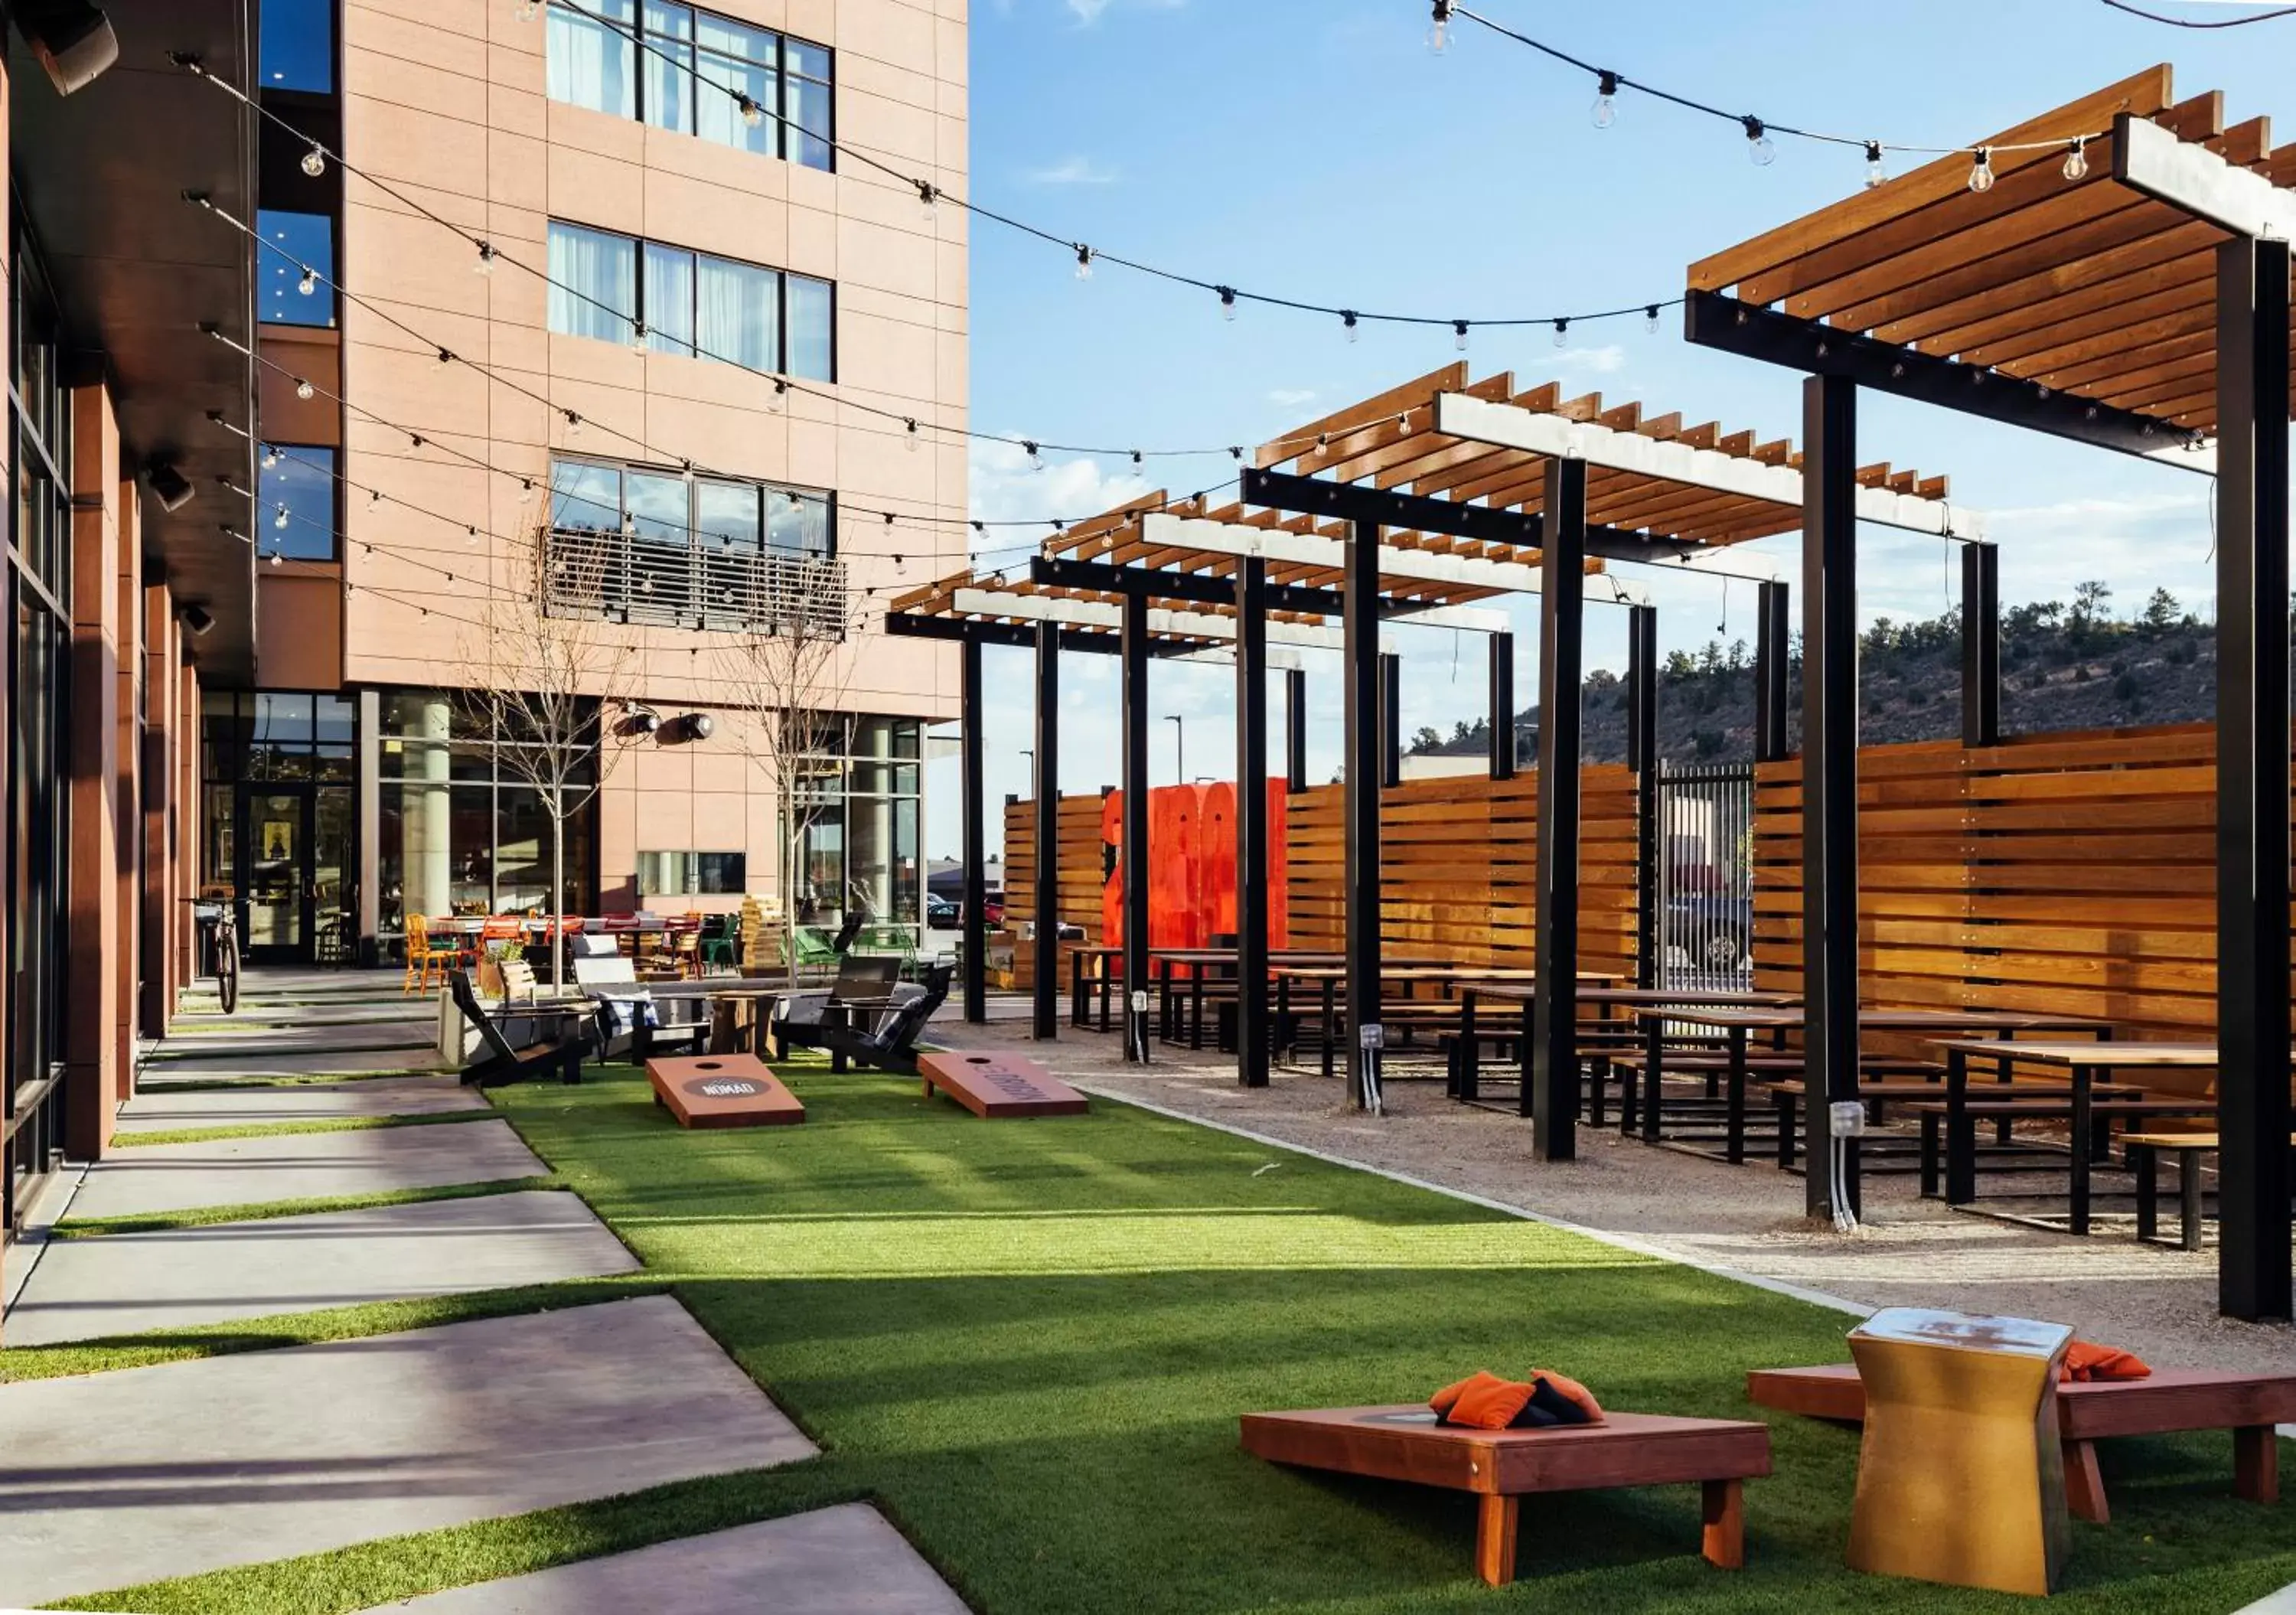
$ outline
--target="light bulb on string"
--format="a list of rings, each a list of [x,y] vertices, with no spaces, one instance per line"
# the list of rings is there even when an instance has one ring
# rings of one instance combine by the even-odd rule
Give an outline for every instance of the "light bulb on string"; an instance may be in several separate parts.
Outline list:
[[[737,103],[742,119],[746,127],[754,129],[762,126],[764,113],[759,103],[745,94],[737,95]]]
[[[632,352],[641,357],[645,356],[649,347],[649,328],[644,321],[640,320],[632,323],[629,346]]]
[[[516,20],[523,23],[530,23],[536,20],[540,12],[540,0],[516,0],[513,9]]]
[[[767,398],[767,406],[770,412],[780,413],[784,407],[787,382],[777,376],[774,381],[773,389]]]
[[[1598,95],[1592,107],[1591,113],[1592,123],[1598,130],[1611,127],[1616,120],[1615,97],[1620,87],[1619,75],[1612,70],[1603,70],[1599,72]]]
[[[1455,334],[1455,343],[1456,350],[1463,353],[1468,351],[1470,324],[1464,320],[1454,320],[1453,324]]]
[[[289,510],[283,501],[276,507],[274,523],[275,529],[283,529],[287,527],[289,521]]]
[[[469,525],[466,529],[466,546],[473,547],[477,545],[479,537],[479,532],[475,525]]]
[[[1341,316],[1347,340],[1351,344],[1360,342],[1360,333],[1357,313],[1351,310],[1343,310]]]
[[[1080,282],[1091,280],[1093,274],[1094,250],[1088,245],[1078,242],[1076,247],[1077,261],[1075,278]]]
[[[919,179],[914,182],[926,220],[930,223],[935,217],[935,204],[938,195],[937,188],[928,180]]]
[[[567,424],[567,435],[570,439],[578,437],[581,432],[583,425],[582,416],[570,408],[562,412]]]
[[[317,288],[318,276],[316,270],[308,266],[303,266],[297,285],[298,292],[306,297],[314,295]]]
[[[491,275],[498,254],[496,248],[488,242],[483,240],[478,242],[476,261],[473,266],[473,272],[482,277]]]
[[[1993,188],[1996,177],[1991,163],[1991,149],[1980,147],[1973,152],[1972,167],[1967,181],[1968,189],[1973,193],[1982,194]]]
[[[274,567],[279,567],[283,562],[283,551],[275,548],[269,552],[266,557],[267,563]]]
[[[1877,189],[1887,181],[1882,145],[1878,142],[1869,140],[1865,145],[1866,168],[1864,184],[1866,189]]]
[[[1035,441],[1024,441],[1023,445],[1026,454],[1029,471],[1033,473],[1041,472],[1046,468],[1039,452],[1039,446]]]
[[[1219,298],[1224,320],[1233,323],[1237,314],[1237,294],[1234,288],[1221,285],[1216,289]]]
[[[1749,143],[1749,157],[1756,166],[1767,166],[1775,160],[1775,148],[1767,135],[1763,120],[1752,115],[1745,115],[1740,119]]]
[[[325,155],[321,146],[314,143],[299,160],[299,166],[302,174],[316,180],[324,174],[326,164]]]
[[[2078,182],[2087,176],[2090,168],[2085,152],[2087,136],[2079,136],[2070,142],[2062,169],[2062,177],[2070,182]]]
[[[535,484],[531,479],[521,479],[518,504],[522,508],[530,506],[535,495]]]
[[[1452,0],[1433,0],[1431,26],[1427,36],[1427,45],[1431,53],[1439,55],[1444,53],[1447,45]]]
[[[1569,321],[1567,318],[1557,318],[1553,323],[1553,345],[1559,349],[1567,347]]]
[[[922,441],[919,422],[914,418],[908,418],[906,422],[906,443],[907,450],[913,454],[918,451]]]
[[[1652,304],[1645,307],[1645,331],[1647,334],[1656,334],[1659,329],[1660,320],[1660,305]]]
[[[316,397],[316,388],[309,380],[299,378],[296,382],[294,390],[299,400],[308,402]]]
[[[274,447],[266,445],[260,462],[262,468],[267,470],[275,468],[279,463],[278,450]]]

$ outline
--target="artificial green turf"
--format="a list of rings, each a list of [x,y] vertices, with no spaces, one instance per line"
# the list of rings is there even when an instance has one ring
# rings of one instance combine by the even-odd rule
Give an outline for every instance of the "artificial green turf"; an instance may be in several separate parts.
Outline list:
[[[1696,1493],[1688,1487],[1538,1498],[1525,1505],[1521,1582],[1495,1593],[1471,1577],[1472,1504],[1458,1495],[1276,1469],[1237,1449],[1239,1412],[1415,1398],[1474,1368],[1561,1368],[1620,1408],[1749,1417],[1742,1378],[1750,1366],[1841,1359],[1841,1316],[1451,1199],[1102,1101],[1089,1119],[985,1124],[893,1078],[831,1076],[814,1068],[789,1073],[810,1112],[803,1127],[687,1134],[658,1111],[636,1074],[496,1093],[523,1133],[826,1450],[813,1463],[84,1599],[88,1609],[332,1611],[858,1496],[876,1500],[976,1609],[1001,1615],[1269,1610],[1349,1615],[1411,1611],[2010,1611],[2027,1602],[1849,1574],[1840,1562],[1857,1457],[1855,1434],[1784,1416],[1772,1422],[1776,1473],[1748,1488],[1749,1569],[1728,1575],[1702,1562]],[[2103,1455],[2116,1521],[2079,1526],[2061,1609],[2230,1611],[2296,1578],[2292,1512],[2234,1500],[2226,1439],[2116,1442]]]
[[[155,1091],[170,1094],[261,1088],[291,1087],[414,1078],[435,1075],[448,1069],[399,1068],[342,1072],[280,1073],[266,1075],[168,1081]]]
[[[48,1230],[49,1238],[92,1238],[120,1234],[145,1234],[225,1224],[566,1187],[554,1176],[541,1176],[472,1185],[436,1185],[340,1197],[320,1197],[195,1208],[174,1211],[83,1218],[66,1217]]]
[[[316,1134],[455,1124],[496,1119],[493,1111],[482,1109],[404,1115],[381,1115],[323,1118],[288,1122],[226,1125],[144,1132],[115,1133],[112,1143],[117,1149],[287,1135]]]

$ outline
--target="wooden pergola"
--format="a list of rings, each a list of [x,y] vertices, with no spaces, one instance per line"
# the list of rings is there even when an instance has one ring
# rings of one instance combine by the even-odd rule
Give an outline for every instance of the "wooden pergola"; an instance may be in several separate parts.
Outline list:
[[[1808,472],[1805,521],[1805,974],[1811,1089],[1845,1096],[1855,1084],[1857,1006],[1854,468],[1859,390],[1887,392],[2215,476],[2218,603],[2218,963],[2222,1213],[2220,1301],[2228,1314],[2285,1319],[2291,1312],[2289,527],[2290,242],[2296,231],[2296,145],[2273,150],[2264,118],[2229,124],[2218,93],[2176,98],[2169,68],[2161,65],[1980,142],[1992,184],[1972,186],[1970,156],[1947,157],[1691,265],[1685,323],[1691,340],[1804,371]],[[1828,1185],[1812,1173],[1813,1210]]]
[[[1146,662],[1170,649],[1232,643],[1237,665],[1240,967],[1245,980],[1265,976],[1267,645],[1328,644],[1344,657],[1347,936],[1351,1085],[1359,1103],[1376,1103],[1381,1045],[1379,786],[1398,777],[1397,662],[1379,651],[1382,621],[1472,627],[1490,634],[1492,775],[1514,769],[1513,637],[1482,603],[1512,593],[1537,593],[1541,609],[1537,1034],[1522,1102],[1541,1154],[1562,1160],[1575,1153],[1579,711],[1586,577],[1612,563],[1674,562],[1798,527],[1805,501],[1800,456],[1788,443],[1564,391],[1554,382],[1521,390],[1506,373],[1473,381],[1461,362],[1298,428],[1256,454],[1229,505],[1152,496],[1055,533],[1021,580],[989,587],[971,573],[929,585],[892,603],[890,629],[964,642],[968,862],[978,867],[979,645],[1028,641],[1037,648],[1039,782],[1054,781],[1059,650],[1116,648],[1124,658],[1124,787],[1132,801],[1146,782]],[[1948,503],[1946,480],[1878,463],[1861,470],[1851,499],[1863,519],[1981,543],[1982,520]],[[1645,843],[1654,833],[1656,624],[1652,608],[1629,607],[1631,756],[1644,782]],[[1756,661],[1765,745],[1784,745],[1786,589],[1765,584]],[[1128,881],[1124,938],[1127,1005],[1148,988],[1146,883]],[[1267,1081],[1265,1006],[1247,992],[1238,1029],[1242,1080]],[[1039,783],[1037,827],[1041,869],[1056,866],[1054,791]],[[1132,869],[1146,863],[1145,816],[1127,814],[1122,859]],[[1303,783],[1302,685],[1292,680],[1292,779]],[[1038,969],[1037,1035],[1056,1035],[1051,971]],[[1054,934],[1052,881],[1038,880],[1038,936]],[[1145,1057],[1144,1018],[1130,1010],[1128,1050]],[[1642,932],[1655,929],[1645,890]]]

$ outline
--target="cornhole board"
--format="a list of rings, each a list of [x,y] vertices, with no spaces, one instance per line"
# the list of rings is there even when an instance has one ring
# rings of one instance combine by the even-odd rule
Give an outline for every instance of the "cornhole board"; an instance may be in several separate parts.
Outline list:
[[[2095,1447],[2095,1440],[2112,1437],[2227,1430],[2234,1435],[2234,1493],[2246,1500],[2269,1504],[2279,1497],[2276,1424],[2296,1422],[2296,1374],[2251,1374],[2201,1370],[2158,1370],[2144,1380],[2062,1382],[2057,1388],[2056,1403],[2063,1454],[2068,1509],[2078,1518],[2105,1523],[2111,1517]],[[1865,1393],[1853,1364],[1752,1371],[1747,1378],[1748,1398],[1759,1406],[1841,1422],[1863,1422]]]
[[[1088,1111],[1087,1097],[1054,1077],[1036,1062],[1013,1053],[936,1053],[921,1056],[918,1062],[925,1096],[930,1099],[937,1089],[947,1094],[976,1116],[989,1119],[1021,1119],[1083,1114]]]
[[[1524,1495],[1694,1482],[1701,1485],[1704,1556],[1719,1568],[1743,1566],[1743,1480],[1771,1472],[1768,1430],[1759,1422],[1613,1413],[1602,1424],[1492,1431],[1443,1425],[1423,1404],[1244,1414],[1241,1421],[1244,1450],[1270,1462],[1460,1490],[1479,1496],[1476,1571],[1489,1586],[1506,1586],[1514,1577],[1520,1498]]]
[[[804,1106],[760,1060],[750,1054],[728,1053],[649,1059],[645,1068],[657,1103],[669,1110],[681,1126],[693,1129],[801,1124],[805,1119]]]

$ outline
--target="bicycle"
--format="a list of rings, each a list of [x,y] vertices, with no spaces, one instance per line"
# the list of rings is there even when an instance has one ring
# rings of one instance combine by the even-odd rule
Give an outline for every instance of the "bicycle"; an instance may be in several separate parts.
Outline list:
[[[182,899],[192,906],[193,921],[201,928],[210,972],[215,978],[221,1011],[226,1017],[235,1012],[238,998],[241,964],[233,903],[229,899],[199,897]]]

